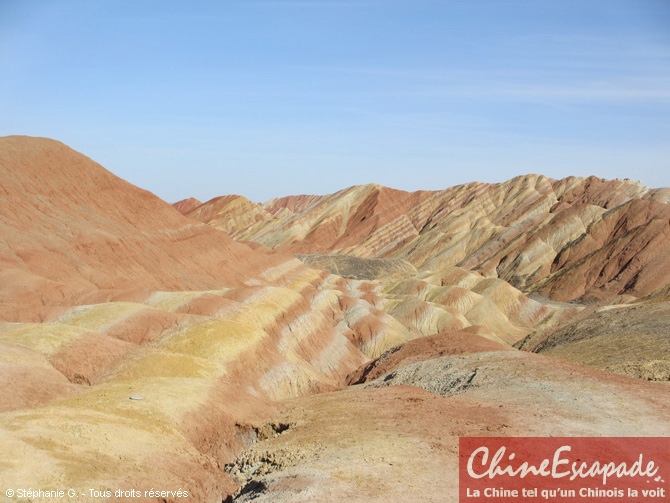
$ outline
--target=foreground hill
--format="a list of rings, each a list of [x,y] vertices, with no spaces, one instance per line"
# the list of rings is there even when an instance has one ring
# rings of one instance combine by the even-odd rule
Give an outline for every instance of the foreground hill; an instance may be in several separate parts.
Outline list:
[[[275,249],[304,254],[345,254],[359,257],[403,259],[422,271],[433,271],[456,266],[504,280],[527,293],[536,292],[558,301],[602,299],[623,293],[641,297],[670,282],[670,189],[650,189],[631,181],[572,177],[556,180],[537,175],[525,175],[500,184],[471,183],[439,191],[404,192],[372,184],[352,187],[327,196],[295,196],[272,200],[260,206],[237,195],[214,199],[185,214],[223,230],[236,239],[256,241]]]

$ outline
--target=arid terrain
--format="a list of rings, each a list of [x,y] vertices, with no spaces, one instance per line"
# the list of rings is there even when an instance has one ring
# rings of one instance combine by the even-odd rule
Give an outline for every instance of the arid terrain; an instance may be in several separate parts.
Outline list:
[[[0,501],[391,502],[458,502],[458,437],[463,436],[670,436],[670,188],[650,189],[635,181],[569,177],[560,181],[532,174],[497,184],[472,183],[439,191],[405,192],[373,184],[351,187],[329,195],[291,196],[258,204],[238,195],[224,195],[203,203],[190,197],[173,205],[117,177],[92,160],[53,139],[14,136],[0,138],[0,445]],[[76,496],[61,498],[7,496],[6,488],[74,489]],[[108,490],[169,492],[140,498],[98,496]],[[173,493],[188,490],[188,499]]]

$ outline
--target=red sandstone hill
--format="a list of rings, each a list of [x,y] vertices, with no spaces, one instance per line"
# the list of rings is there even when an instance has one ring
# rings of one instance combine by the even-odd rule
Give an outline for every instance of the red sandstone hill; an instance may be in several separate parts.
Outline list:
[[[188,219],[159,198],[120,179],[87,157],[54,140],[28,137],[0,137],[0,187],[2,202],[0,209],[0,302],[30,303],[65,303],[97,291],[116,290],[206,290],[228,285],[238,285],[262,271],[278,260],[234,241],[223,233]]]

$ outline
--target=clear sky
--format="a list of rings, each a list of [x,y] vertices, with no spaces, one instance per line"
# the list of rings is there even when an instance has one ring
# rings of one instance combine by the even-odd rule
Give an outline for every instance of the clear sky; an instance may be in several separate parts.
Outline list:
[[[53,137],[88,155],[118,175],[172,202],[191,195],[203,200],[222,194],[239,193],[258,201],[287,194],[332,192],[351,185],[372,182],[408,190],[443,188],[468,181],[501,181],[530,172],[551,176],[586,175],[640,179],[649,186],[670,186],[670,0],[227,0],[213,1],[131,0],[0,0],[0,133]]]

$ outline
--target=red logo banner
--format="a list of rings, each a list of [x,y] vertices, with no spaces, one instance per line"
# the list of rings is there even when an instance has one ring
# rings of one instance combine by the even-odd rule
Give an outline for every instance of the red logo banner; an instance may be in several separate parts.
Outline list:
[[[662,503],[670,501],[669,487],[670,475],[670,437],[610,437],[462,437],[459,441],[459,503],[466,503],[620,503]]]

